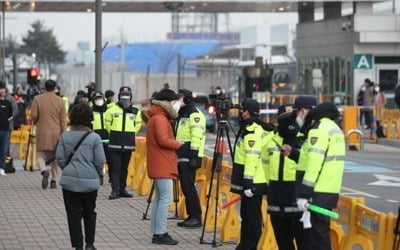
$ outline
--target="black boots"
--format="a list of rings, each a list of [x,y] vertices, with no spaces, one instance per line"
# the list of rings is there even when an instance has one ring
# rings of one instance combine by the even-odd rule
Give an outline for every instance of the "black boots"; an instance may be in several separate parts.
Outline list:
[[[112,191],[110,195],[109,196],[109,200],[113,200],[119,198],[119,193],[116,191]]]
[[[43,172],[41,173],[43,177],[42,182],[42,188],[45,189],[48,187],[49,182],[48,178],[49,180],[49,172],[47,170],[43,170],[45,171],[41,171]]]
[[[155,244],[171,245],[175,245],[179,242],[171,238],[172,237],[167,234],[169,233],[166,233],[161,235],[154,234],[152,239],[152,243]]]
[[[178,224],[176,225],[180,227],[193,228],[197,228],[202,227],[202,223],[201,220],[200,220],[196,218],[189,218],[181,222],[176,223]]]

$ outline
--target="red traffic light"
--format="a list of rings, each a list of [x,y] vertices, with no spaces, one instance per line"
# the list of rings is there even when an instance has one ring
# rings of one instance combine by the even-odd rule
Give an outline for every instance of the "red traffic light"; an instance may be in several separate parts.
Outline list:
[[[33,68],[29,70],[29,76],[32,78],[37,78],[40,74],[39,70],[37,68]]]

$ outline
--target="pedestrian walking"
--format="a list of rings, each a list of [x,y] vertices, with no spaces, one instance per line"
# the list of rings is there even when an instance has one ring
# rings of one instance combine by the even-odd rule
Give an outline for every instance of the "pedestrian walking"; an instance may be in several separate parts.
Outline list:
[[[358,104],[367,108],[366,110],[361,110],[362,114],[364,117],[364,128],[369,129],[370,129],[372,120],[372,110],[370,110],[375,104],[375,99],[376,91],[375,91],[373,82],[369,79],[368,78],[364,80],[364,84],[361,88],[358,95]]]
[[[61,134],[67,129],[67,118],[65,104],[61,97],[57,96],[55,92],[56,90],[56,82],[52,80],[47,80],[45,83],[46,92],[42,94],[35,96],[32,103],[31,112],[31,116],[36,125],[36,143],[38,162],[42,177],[42,188],[46,189],[49,183],[48,179],[51,178],[50,188],[56,188],[56,181],[58,177],[58,168],[55,161],[51,161],[51,176],[46,165],[46,159],[55,158],[55,149]]]
[[[10,102],[6,99],[6,85],[4,82],[0,82],[0,176],[4,176],[6,175],[5,170],[6,160],[9,142],[9,138],[10,134],[9,132],[10,120],[12,120],[13,114],[12,106]]]
[[[175,240],[167,233],[167,224],[168,208],[173,199],[173,180],[178,179],[178,171],[177,167],[178,161],[176,151],[184,144],[174,139],[173,131],[171,123],[177,116],[177,112],[181,106],[176,101],[181,97],[170,89],[164,89],[160,91],[152,102],[152,106],[148,112],[149,120],[147,126],[147,132],[146,136],[147,142],[147,173],[149,178],[153,179],[155,187],[155,195],[152,206],[151,219],[152,244],[176,245],[179,242]]]
[[[131,88],[127,86],[122,86],[119,91],[119,100],[117,104],[107,109],[105,116],[106,127],[110,137],[108,148],[112,164],[110,165],[112,193],[109,196],[110,201],[121,197],[124,198],[131,198],[134,196],[126,191],[126,182],[128,170],[128,167],[132,152],[135,150],[135,139],[136,133],[141,129],[141,112],[137,107],[132,104],[132,93]]]
[[[62,170],[60,184],[62,187],[65,209],[67,214],[68,224],[72,248],[83,249],[83,237],[81,223],[83,218],[85,236],[86,250],[95,250],[94,242],[95,242],[96,216],[95,209],[98,189],[102,183],[102,177],[105,158],[103,147],[100,136],[91,131],[93,116],[92,108],[85,104],[78,104],[73,106],[70,112],[70,120],[71,130],[63,133],[57,146],[56,155],[57,161]]]
[[[197,108],[193,99],[193,95],[191,91],[186,89],[182,89],[178,91],[182,96],[178,102],[181,106],[175,124],[175,134],[177,140],[184,142],[184,145],[178,150],[178,166],[179,178],[182,191],[185,197],[185,204],[188,217],[183,221],[176,224],[181,227],[191,228],[202,227],[201,216],[202,212],[197,191],[195,184],[196,170],[201,167],[202,158],[204,154],[205,141],[206,121],[204,114]]]

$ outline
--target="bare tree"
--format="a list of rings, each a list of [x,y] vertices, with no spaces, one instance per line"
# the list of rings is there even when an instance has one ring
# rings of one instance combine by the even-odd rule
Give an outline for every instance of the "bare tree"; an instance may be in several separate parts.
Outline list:
[[[180,50],[182,45],[180,44],[169,44],[165,46],[160,46],[152,47],[151,49],[154,55],[159,61],[159,67],[165,76],[167,75],[170,69],[172,62],[176,59],[177,55]]]

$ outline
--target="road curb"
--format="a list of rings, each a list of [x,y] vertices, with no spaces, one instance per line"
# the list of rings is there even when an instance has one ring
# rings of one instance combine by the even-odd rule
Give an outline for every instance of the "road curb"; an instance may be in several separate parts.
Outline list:
[[[380,138],[379,137],[377,142],[378,144],[392,147],[400,148],[400,140],[392,139]]]

